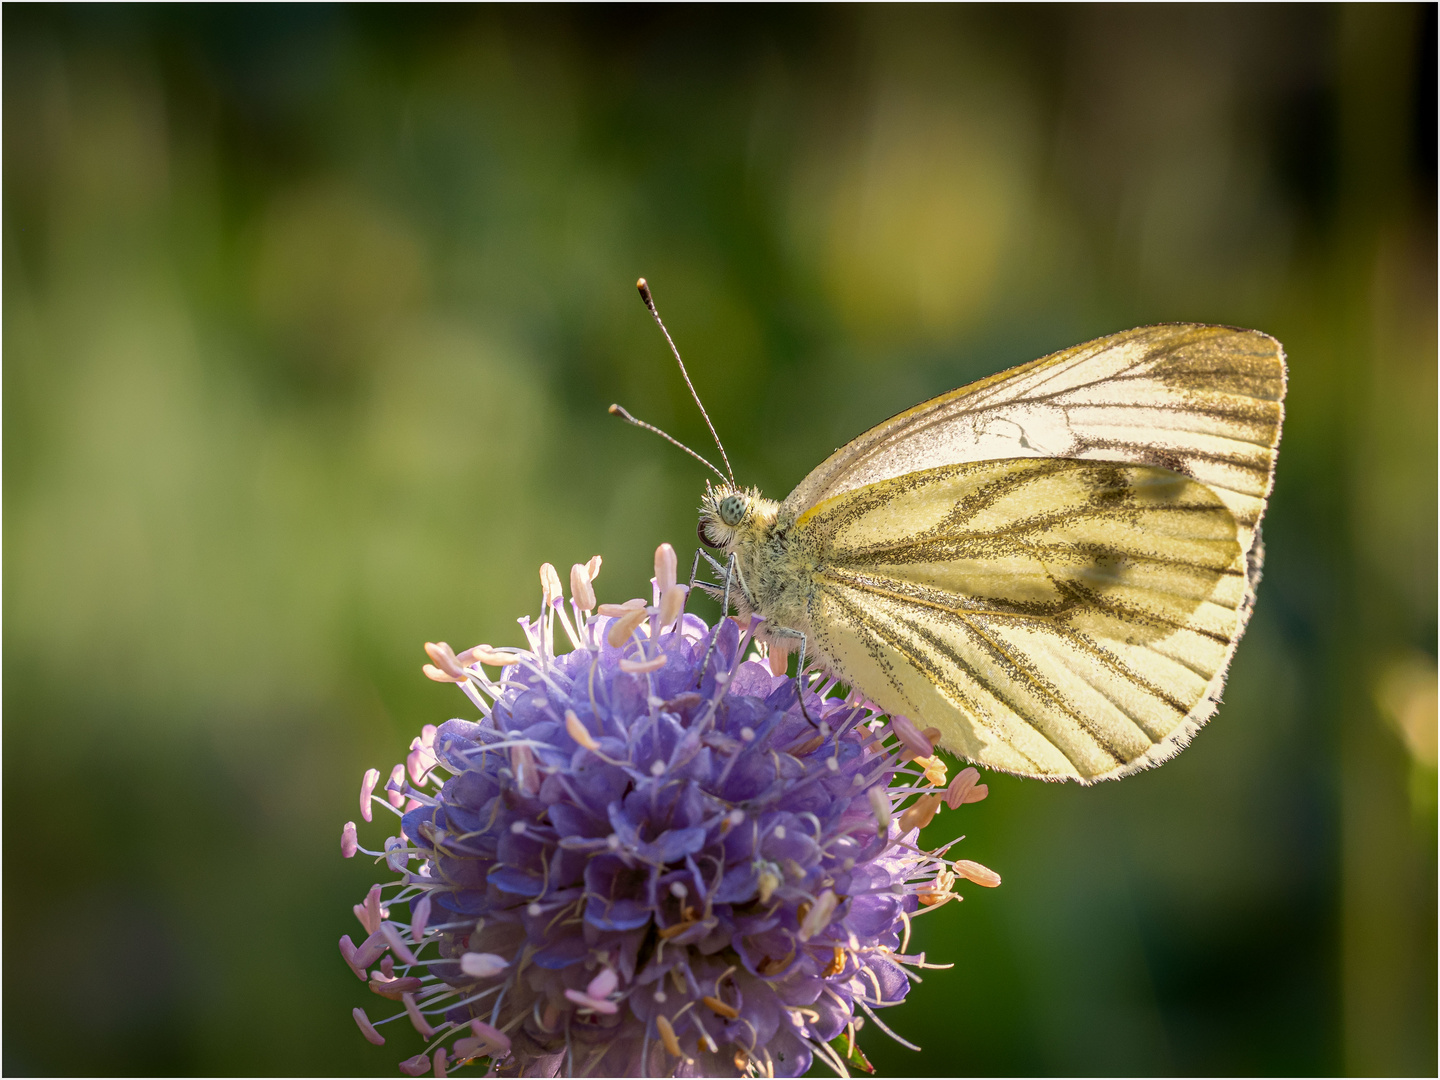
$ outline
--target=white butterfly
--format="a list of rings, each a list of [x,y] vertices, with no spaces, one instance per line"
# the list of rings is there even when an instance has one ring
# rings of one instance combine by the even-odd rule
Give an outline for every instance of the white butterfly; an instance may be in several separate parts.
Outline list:
[[[698,527],[701,540],[729,555],[730,591],[741,613],[766,616],[760,632],[779,648],[791,645],[887,711],[939,730],[941,747],[978,764],[1020,775],[1091,782],[1129,774],[1174,756],[1216,710],[1231,657],[1252,609],[1263,553],[1258,530],[1273,480],[1287,374],[1280,343],[1257,331],[1191,323],[1137,328],[1074,347],[950,392],[893,417],[833,453],[780,504],[727,481],[707,490]]]

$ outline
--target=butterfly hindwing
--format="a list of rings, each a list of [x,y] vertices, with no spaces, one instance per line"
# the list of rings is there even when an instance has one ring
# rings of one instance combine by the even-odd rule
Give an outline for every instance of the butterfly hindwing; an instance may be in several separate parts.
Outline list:
[[[1214,489],[1156,466],[1048,458],[1022,458],[952,464],[893,477],[831,497],[796,520],[796,537],[812,569],[808,629],[831,668],[884,708],[941,730],[941,745],[970,760],[1020,774],[1089,781],[1122,774],[1172,755],[1213,711],[1226,667],[1254,596],[1234,514]]]

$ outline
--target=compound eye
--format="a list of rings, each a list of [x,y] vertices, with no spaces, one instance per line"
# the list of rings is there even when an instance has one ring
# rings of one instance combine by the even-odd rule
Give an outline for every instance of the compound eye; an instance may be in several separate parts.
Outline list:
[[[697,537],[703,546],[713,549],[718,549],[723,546],[715,543],[711,540],[706,527],[706,520],[703,518],[697,522]]]
[[[717,512],[721,522],[730,527],[738,526],[743,519],[746,510],[744,501],[739,495],[729,495],[720,501],[717,508]]]

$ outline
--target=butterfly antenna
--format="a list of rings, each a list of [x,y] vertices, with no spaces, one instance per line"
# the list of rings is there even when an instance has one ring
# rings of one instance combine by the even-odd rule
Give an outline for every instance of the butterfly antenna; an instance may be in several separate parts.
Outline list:
[[[646,280],[642,277],[637,280],[637,288],[642,300],[667,341],[677,362],[683,378],[718,448],[731,484],[735,484],[734,474],[725,451],[716,431],[692,383],[682,359],[655,306]]]
[[[611,414],[619,417],[628,423],[654,433],[660,436],[683,451],[689,454],[719,476],[722,481],[726,479],[725,475],[709,461],[687,446],[653,425],[636,418],[621,406],[617,404],[612,404],[607,411]]]

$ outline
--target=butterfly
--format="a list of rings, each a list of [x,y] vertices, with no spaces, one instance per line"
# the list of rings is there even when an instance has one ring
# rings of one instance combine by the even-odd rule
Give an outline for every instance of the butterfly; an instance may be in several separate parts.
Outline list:
[[[701,543],[723,553],[727,595],[743,616],[765,616],[757,634],[775,649],[793,648],[885,711],[939,732],[939,746],[978,765],[1023,776],[1094,783],[1154,766],[1179,752],[1216,710],[1232,656],[1252,611],[1263,559],[1260,525],[1273,484],[1286,384],[1285,355],[1279,342],[1258,330],[1179,323],[1139,327],[1066,349],[934,398],[879,424],[831,454],[780,503],[734,483],[733,475],[707,487],[697,524]],[[659,323],[643,278],[640,292]]]

